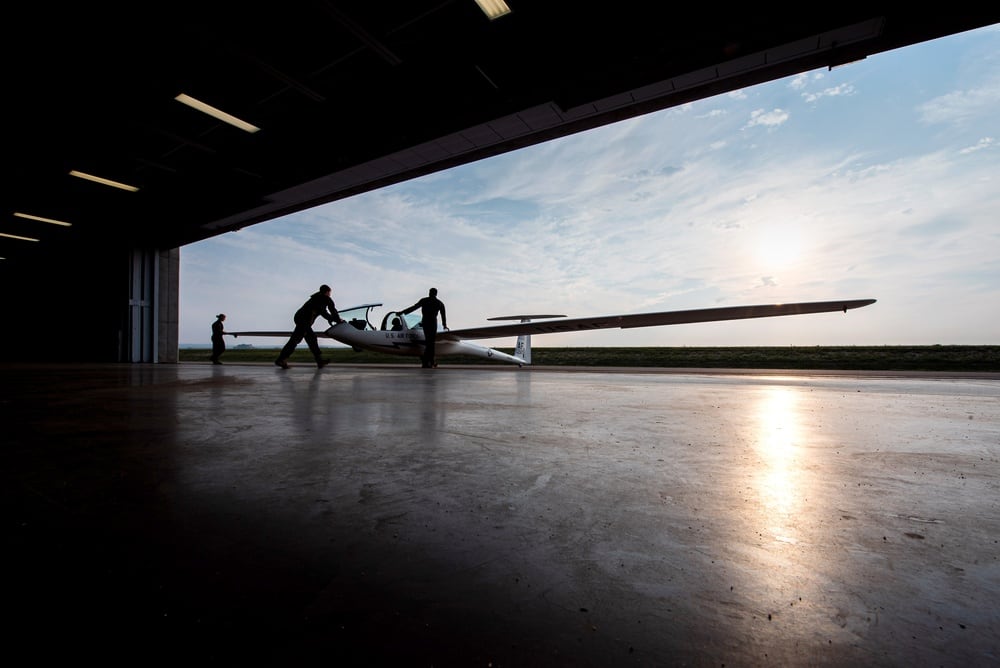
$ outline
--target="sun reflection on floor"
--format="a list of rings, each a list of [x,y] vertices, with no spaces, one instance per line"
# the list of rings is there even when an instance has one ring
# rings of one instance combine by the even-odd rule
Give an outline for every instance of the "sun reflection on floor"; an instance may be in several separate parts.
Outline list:
[[[782,523],[795,512],[801,501],[798,458],[802,429],[800,415],[797,409],[797,393],[795,389],[784,387],[769,387],[761,394],[755,412],[757,421],[755,443],[762,464],[758,476],[758,492],[769,521],[773,523]],[[787,530],[781,530],[779,539],[794,543],[794,538],[787,535]]]

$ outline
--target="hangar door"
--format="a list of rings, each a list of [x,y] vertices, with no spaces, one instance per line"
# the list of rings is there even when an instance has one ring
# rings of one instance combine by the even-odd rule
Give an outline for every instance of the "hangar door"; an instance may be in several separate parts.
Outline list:
[[[173,363],[178,361],[179,268],[180,248],[163,250],[133,249],[129,256],[129,281],[127,314],[120,334],[119,351],[119,361]]]

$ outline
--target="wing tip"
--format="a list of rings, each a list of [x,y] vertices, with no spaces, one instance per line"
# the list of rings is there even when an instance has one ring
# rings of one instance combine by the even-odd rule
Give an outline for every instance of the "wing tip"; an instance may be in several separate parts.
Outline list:
[[[853,301],[844,303],[842,307],[843,312],[846,313],[850,309],[860,308],[876,303],[877,300],[873,298],[866,298],[868,299],[853,300]]]

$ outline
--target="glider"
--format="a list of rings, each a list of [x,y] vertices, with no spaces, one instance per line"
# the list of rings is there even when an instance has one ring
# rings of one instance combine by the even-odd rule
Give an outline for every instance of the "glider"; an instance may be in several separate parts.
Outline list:
[[[563,315],[516,315],[487,318],[491,321],[516,320],[516,323],[437,331],[435,356],[468,355],[522,366],[531,364],[530,340],[532,335],[615,328],[627,329],[631,328],[820,313],[851,310],[875,303],[875,299],[850,300],[722,307],[701,309],[574,318],[567,318]],[[381,307],[382,303],[369,303],[338,311],[344,321],[316,333],[316,337],[333,339],[359,352],[365,350],[395,355],[420,357],[424,352],[424,339],[419,312],[405,315],[400,311],[389,311],[377,327],[369,320],[373,308]],[[517,342],[512,355],[471,341],[475,339],[491,339],[516,335]],[[291,337],[290,331],[249,331],[224,333],[236,337]],[[392,323],[397,317],[399,322],[395,330]]]

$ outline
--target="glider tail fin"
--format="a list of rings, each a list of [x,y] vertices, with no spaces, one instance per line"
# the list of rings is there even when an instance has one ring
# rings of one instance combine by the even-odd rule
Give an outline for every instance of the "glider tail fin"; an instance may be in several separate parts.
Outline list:
[[[528,334],[518,336],[514,352],[514,355],[524,360],[526,364],[531,364],[531,335]],[[528,322],[528,320],[522,320],[522,322]]]
[[[514,352],[514,356],[523,360],[527,364],[531,365],[531,338],[530,334],[524,334],[518,336]],[[517,320],[523,323],[528,323],[535,319],[562,318],[567,317],[564,315],[553,315],[546,314],[542,315],[517,315],[488,318],[488,320],[494,321],[501,320]]]

